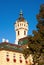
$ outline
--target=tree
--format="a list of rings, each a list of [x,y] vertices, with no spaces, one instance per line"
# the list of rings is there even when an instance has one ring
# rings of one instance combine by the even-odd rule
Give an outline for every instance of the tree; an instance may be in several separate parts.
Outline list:
[[[44,65],[44,4],[43,4],[40,6],[40,11],[39,11],[39,14],[38,13],[36,17],[37,17],[38,23],[36,27],[37,27],[37,31],[33,31],[34,36],[28,36],[29,43],[28,43],[28,48],[25,49],[24,50],[26,53],[24,53],[25,57],[28,56],[29,54],[32,54],[33,56],[34,65],[38,64],[38,65]],[[27,53],[29,53],[27,54]]]

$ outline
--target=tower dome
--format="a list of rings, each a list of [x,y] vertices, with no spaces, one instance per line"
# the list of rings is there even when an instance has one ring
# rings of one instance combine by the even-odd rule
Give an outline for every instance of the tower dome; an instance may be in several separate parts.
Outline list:
[[[18,17],[17,22],[25,22],[25,18],[23,17],[23,13],[21,9],[19,16],[19,19]]]
[[[24,17],[23,18],[23,14],[21,10],[19,16],[19,17],[16,21],[15,25],[16,37],[16,42],[20,40],[18,39],[20,39],[27,36],[28,28],[28,24]]]

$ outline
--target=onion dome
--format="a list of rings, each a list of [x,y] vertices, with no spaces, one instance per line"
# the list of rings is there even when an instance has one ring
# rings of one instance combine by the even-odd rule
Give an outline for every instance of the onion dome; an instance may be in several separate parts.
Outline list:
[[[17,18],[17,22],[25,22],[25,18],[23,16],[22,10],[21,10],[19,15],[20,15],[18,19]]]

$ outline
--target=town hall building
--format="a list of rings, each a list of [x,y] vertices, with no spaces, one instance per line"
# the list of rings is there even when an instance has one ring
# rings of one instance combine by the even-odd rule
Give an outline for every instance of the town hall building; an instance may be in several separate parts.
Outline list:
[[[27,40],[28,30],[28,23],[23,16],[23,14],[21,10],[19,16],[19,17],[16,21],[14,25],[16,34],[16,37],[15,44],[12,44],[6,41],[6,40],[0,43],[0,65],[32,65],[33,64],[33,60],[31,55],[30,55],[25,59],[23,52],[23,49],[27,47],[28,49],[28,44],[27,46],[28,42]],[[24,44],[23,42],[24,40]],[[22,42],[22,40],[23,40],[23,41]]]

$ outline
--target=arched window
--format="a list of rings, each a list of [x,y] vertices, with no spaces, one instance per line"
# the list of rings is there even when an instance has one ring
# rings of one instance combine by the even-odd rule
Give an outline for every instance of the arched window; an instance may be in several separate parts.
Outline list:
[[[18,25],[19,27],[19,24]]]
[[[24,31],[24,35],[26,35],[26,31]]]
[[[7,51],[6,57],[9,57],[9,53]]]
[[[22,58],[20,54],[19,60],[20,58],[20,63],[22,63]]]
[[[27,59],[25,62],[28,63]]]
[[[16,62],[16,58],[14,53],[13,58],[13,62]]]
[[[7,51],[6,60],[8,63],[10,59],[9,57],[9,53]]]
[[[24,25],[25,27],[25,24]]]
[[[18,30],[18,34],[19,36],[19,32]]]
[[[13,58],[15,58],[15,54],[13,54]]]

